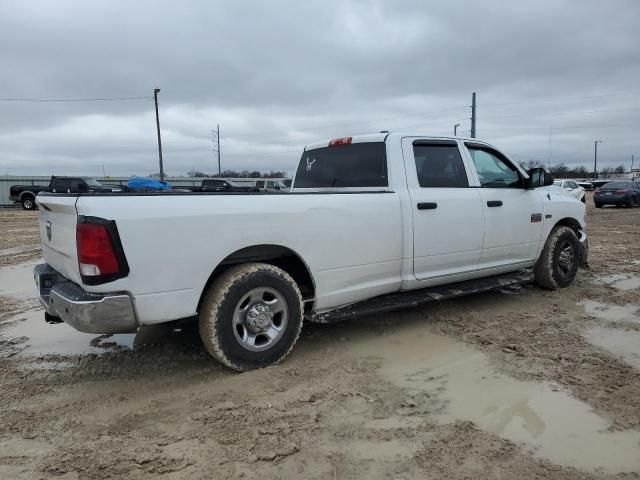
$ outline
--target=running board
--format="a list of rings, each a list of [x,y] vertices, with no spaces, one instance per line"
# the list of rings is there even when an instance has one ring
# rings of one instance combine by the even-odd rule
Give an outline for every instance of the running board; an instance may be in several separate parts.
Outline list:
[[[318,323],[332,323],[350,319],[361,316],[387,312],[469,295],[517,285],[533,282],[533,272],[526,270],[518,272],[487,277],[439,286],[429,287],[417,290],[404,291],[376,297],[330,311],[326,313],[311,315],[307,317],[310,321]]]

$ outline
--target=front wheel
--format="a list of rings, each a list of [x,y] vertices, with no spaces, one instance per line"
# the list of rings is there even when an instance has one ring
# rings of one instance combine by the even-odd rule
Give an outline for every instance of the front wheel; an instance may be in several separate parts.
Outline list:
[[[567,287],[572,284],[576,277],[580,261],[581,252],[580,243],[574,231],[570,228],[566,226],[558,226],[550,233],[541,255],[534,268],[535,281],[539,286],[553,290]]]
[[[595,203],[595,208],[602,208],[603,205],[599,203]]]
[[[303,312],[301,293],[295,281],[283,270],[272,265],[261,263],[248,263],[232,267],[215,280],[208,289],[203,299],[199,314],[199,327],[201,339],[210,354],[227,367],[237,371],[244,371],[264,367],[278,363],[284,359],[292,349],[301,331]]]

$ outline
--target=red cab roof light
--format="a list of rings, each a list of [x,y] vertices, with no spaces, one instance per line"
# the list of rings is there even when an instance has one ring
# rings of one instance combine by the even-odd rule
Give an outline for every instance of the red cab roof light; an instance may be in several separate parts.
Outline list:
[[[348,137],[344,137],[333,139],[329,142],[329,146],[345,145],[353,143],[352,142],[352,137],[350,136]]]

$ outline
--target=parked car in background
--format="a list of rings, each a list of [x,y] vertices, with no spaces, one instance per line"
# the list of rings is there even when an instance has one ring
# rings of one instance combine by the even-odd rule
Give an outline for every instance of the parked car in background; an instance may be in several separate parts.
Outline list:
[[[605,184],[594,192],[594,203],[596,208],[600,208],[605,205],[610,205],[635,207],[640,206],[640,184],[632,181],[614,181]]]
[[[36,204],[35,199],[38,193],[42,192],[61,193],[79,193],[102,192],[120,192],[125,189],[118,185],[106,185],[101,183],[92,177],[74,177],[52,176],[48,186],[20,185],[14,185],[10,187],[10,192],[9,199],[13,202],[22,204],[23,209],[31,210],[36,208]]]
[[[588,181],[577,181],[576,183],[586,191],[593,191],[594,189],[594,187],[592,183]]]
[[[256,183],[256,187],[258,191],[269,192],[282,192],[280,191],[286,192],[290,190],[290,187],[287,187],[286,184],[281,181],[277,180],[257,180]]]
[[[585,189],[577,184],[575,181],[569,180],[555,180],[554,185],[558,186],[564,189],[574,197],[584,203],[586,195],[585,193]]]
[[[198,317],[200,335],[207,350],[224,365],[236,370],[249,370],[280,362],[291,350],[298,339],[303,320],[327,322],[410,306],[531,280],[548,289],[569,287],[588,254],[583,204],[556,188],[547,190],[554,178],[541,167],[526,171],[493,146],[474,138],[433,137],[420,134],[378,133],[328,140],[305,147],[289,195],[202,193],[174,195],[170,192],[99,194],[43,194],[37,197],[44,264],[34,267],[36,284],[50,323],[63,321],[80,331],[91,333],[134,332],[142,326]],[[524,277],[521,269],[532,269]]]
[[[256,188],[252,186],[247,186],[239,185],[229,180],[221,179],[204,179],[199,187],[175,187],[179,189],[185,189],[196,192],[247,192],[256,191]]]

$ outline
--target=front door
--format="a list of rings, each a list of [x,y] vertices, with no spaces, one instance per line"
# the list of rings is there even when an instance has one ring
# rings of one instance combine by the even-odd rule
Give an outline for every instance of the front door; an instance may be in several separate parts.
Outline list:
[[[435,284],[442,278],[475,270],[480,259],[482,251],[484,231],[483,209],[478,189],[469,187],[468,165],[462,155],[457,141],[449,140],[432,140],[413,137],[403,138],[403,154],[405,162],[408,189],[410,195],[413,229],[413,260],[415,277],[420,280],[431,280]]]
[[[530,262],[535,260],[540,244],[544,217],[543,194],[541,190],[528,189],[524,188],[524,178],[515,165],[503,155],[495,150],[480,144],[466,143],[467,151],[477,173],[480,188],[477,189],[481,195],[485,221],[485,234],[482,257],[480,263],[481,268],[490,268]]]

